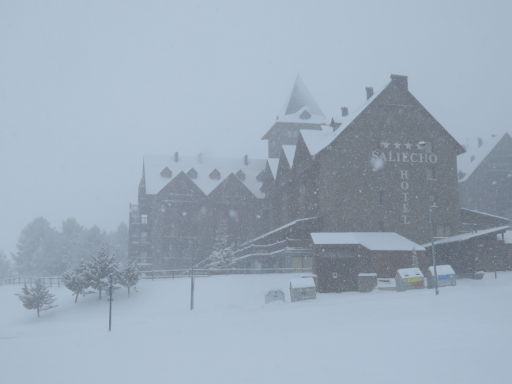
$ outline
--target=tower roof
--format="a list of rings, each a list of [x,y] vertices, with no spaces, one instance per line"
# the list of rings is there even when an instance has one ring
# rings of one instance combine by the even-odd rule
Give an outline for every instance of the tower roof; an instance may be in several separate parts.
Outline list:
[[[289,98],[282,113],[279,117],[279,120],[285,122],[297,122],[312,123],[316,122],[321,123],[325,123],[325,116],[315,100],[299,75],[298,75],[296,79]]]

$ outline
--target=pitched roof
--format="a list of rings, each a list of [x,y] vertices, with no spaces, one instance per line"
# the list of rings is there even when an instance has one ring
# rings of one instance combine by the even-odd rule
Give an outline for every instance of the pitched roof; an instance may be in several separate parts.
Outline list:
[[[265,168],[267,160],[263,159],[250,159],[246,165],[243,157],[237,158],[221,158],[202,156],[179,156],[177,162],[173,156],[165,155],[151,155],[144,157],[145,173],[146,193],[151,194],[157,194],[170,182],[182,172],[186,175],[190,169],[194,169],[197,173],[197,177],[193,178],[187,176],[202,192],[208,195],[232,174],[236,174],[239,170],[243,171],[245,175],[245,179],[239,181],[243,184],[258,198],[263,198],[264,194],[260,190],[262,183],[257,177]],[[168,168],[172,173],[171,177],[165,177],[161,175],[161,170]],[[221,174],[219,178],[209,177],[215,169]]]
[[[276,178],[279,165],[279,158],[268,158],[267,161],[271,172],[274,179]]]
[[[312,156],[316,155],[319,151],[328,145],[332,140],[333,135],[334,135],[332,127],[327,125],[322,125],[320,130],[316,131],[312,130],[304,130],[300,132],[304,142],[309,152]]]
[[[268,139],[271,134],[275,130],[288,129],[292,128],[299,129],[317,129],[318,125],[327,124],[328,121],[315,100],[305,85],[301,77],[297,76],[289,98],[287,101],[283,110],[277,117],[277,121],[265,134],[262,138],[263,140]]]
[[[283,117],[290,116],[299,116],[298,114],[301,112],[306,111],[313,116],[323,116],[325,119],[325,116],[303,81],[299,74],[296,79],[289,98],[287,103],[281,116]]]
[[[360,245],[372,251],[411,251],[413,250],[422,251],[426,249],[424,247],[394,232],[318,232],[310,234],[315,245]]]
[[[439,245],[465,241],[482,236],[496,233],[496,234],[500,233],[504,233],[511,227],[507,225],[508,226],[503,226],[497,227],[481,230],[460,234],[448,237],[435,241],[435,246]],[[427,247],[431,247],[431,243],[427,243],[422,246]]]
[[[283,145],[282,148],[286,158],[290,167],[290,169],[293,165],[295,155],[296,151],[296,145]]]
[[[329,134],[329,132],[324,128],[314,131],[301,131],[302,136],[305,140],[309,151],[309,146],[311,146],[311,150],[317,154],[327,147],[332,143],[351,126],[352,123],[392,84],[395,82],[399,83],[407,80],[407,77],[398,75],[391,75],[389,81],[383,86],[376,89],[359,107],[354,109],[346,116],[341,121],[341,126],[333,132]],[[464,149],[449,133],[448,131],[444,130],[449,139],[457,146],[459,153],[463,153]],[[435,120],[416,98],[411,93],[411,96],[418,104],[424,108],[427,113]]]
[[[300,132],[309,150],[311,155],[315,155],[323,150],[330,144],[335,141],[338,136],[371,104],[392,81],[388,81],[385,86],[382,87],[375,91],[372,96],[366,99],[365,102],[360,105],[356,108],[348,115],[341,120],[341,126],[334,131],[326,129],[327,125],[322,125],[322,130],[302,131]]]
[[[494,133],[483,136],[468,138],[463,141],[463,146],[467,149],[465,153],[457,157],[457,162],[459,173],[459,182],[463,182],[467,180],[493,150],[496,146],[503,138],[507,133],[498,134]]]

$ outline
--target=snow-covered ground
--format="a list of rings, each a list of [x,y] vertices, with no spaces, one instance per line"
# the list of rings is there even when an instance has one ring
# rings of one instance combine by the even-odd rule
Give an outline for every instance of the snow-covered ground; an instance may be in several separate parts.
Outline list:
[[[74,304],[71,294],[63,288],[51,290],[57,295],[59,307],[44,313],[38,320],[34,311],[24,310],[15,294],[21,287],[0,286],[0,384],[46,383],[50,384],[133,383],[330,383],[511,383],[510,352],[512,345],[512,273],[500,273],[497,280],[489,273],[482,281],[460,280],[457,286],[442,288],[438,297],[430,290],[399,292],[380,291],[369,293],[319,294],[316,300],[290,303],[286,285],[295,275],[262,275],[205,277],[196,279],[196,309],[189,311],[189,279],[143,281],[129,299],[124,289],[116,292],[113,316],[113,331],[108,334],[108,303],[91,295]],[[285,289],[288,302],[264,304],[264,292],[274,288]]]

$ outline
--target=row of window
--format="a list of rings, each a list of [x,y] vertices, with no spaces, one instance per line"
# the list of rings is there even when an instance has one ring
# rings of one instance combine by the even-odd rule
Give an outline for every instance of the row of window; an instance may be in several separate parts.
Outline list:
[[[161,176],[165,178],[172,178],[173,172],[167,167],[165,167],[160,173]],[[216,169],[214,169],[209,175],[210,179],[215,180],[219,180],[221,177],[221,173]],[[192,179],[197,179],[198,175],[197,171],[193,168],[192,168],[185,174]],[[241,170],[236,171],[236,176],[242,181],[244,181],[246,177],[245,173]]]

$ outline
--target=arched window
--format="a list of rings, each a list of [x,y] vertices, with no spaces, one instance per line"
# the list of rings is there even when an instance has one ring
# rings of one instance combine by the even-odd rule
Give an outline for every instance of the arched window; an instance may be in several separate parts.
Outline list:
[[[238,172],[237,170],[236,176],[242,181],[244,181],[246,177],[245,173],[241,170],[239,170]]]
[[[187,176],[192,179],[196,179],[198,175],[197,171],[193,168],[192,168],[187,172]]]
[[[160,173],[161,176],[165,178],[171,178],[172,176],[172,171],[167,167],[165,167]]]
[[[214,169],[210,174],[209,176],[211,178],[209,179],[216,180],[220,179],[221,175],[219,171],[216,169]]]

